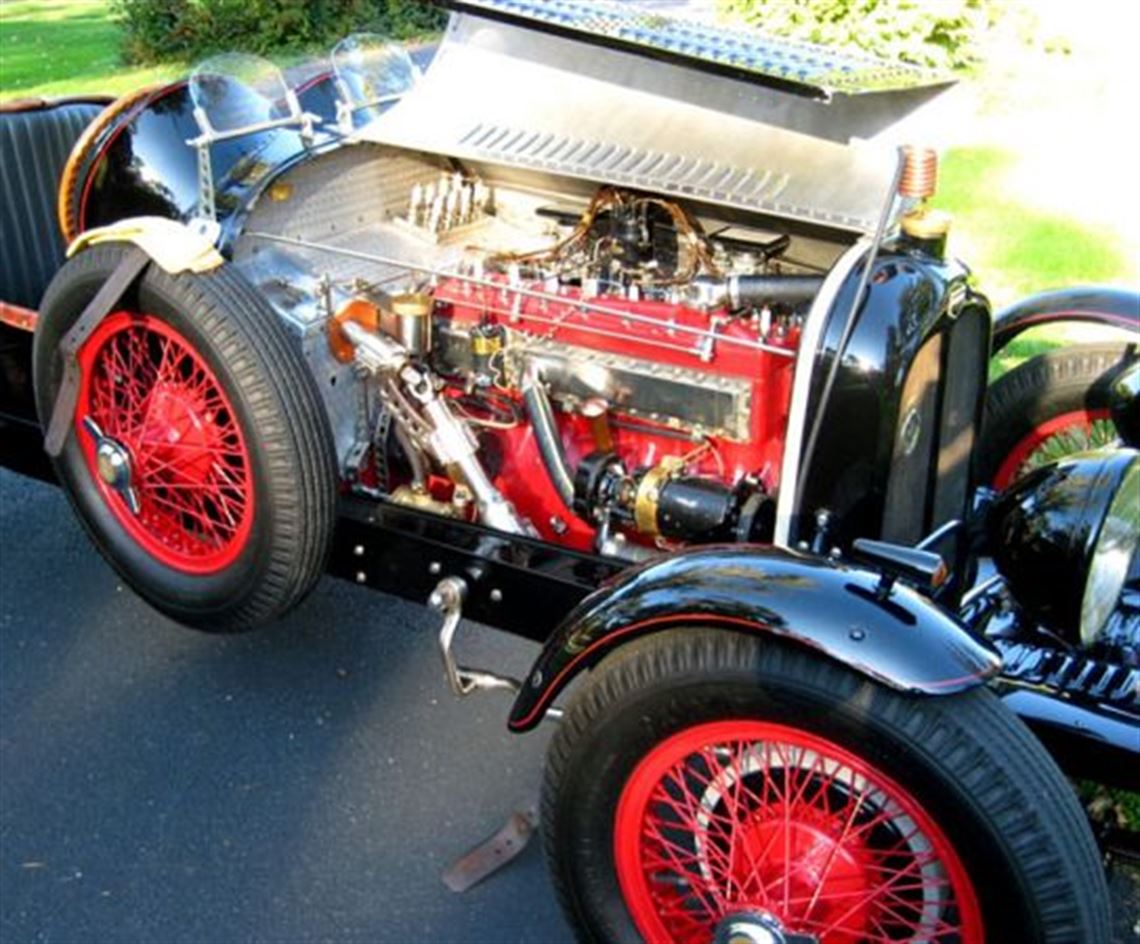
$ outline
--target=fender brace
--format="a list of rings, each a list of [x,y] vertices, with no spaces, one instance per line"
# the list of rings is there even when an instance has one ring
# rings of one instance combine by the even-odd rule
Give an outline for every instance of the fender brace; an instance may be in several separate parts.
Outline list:
[[[85,231],[70,244],[67,251],[68,259],[89,246],[115,242],[132,244],[113,273],[102,286],[61,341],[59,350],[64,364],[64,371],[45,437],[44,448],[49,456],[58,457],[62,450],[77,402],[80,378],[77,355],[81,346],[151,261],[170,274],[188,271],[199,273],[209,271],[223,264],[225,260],[206,233],[162,217],[145,216],[125,219],[111,225]]]
[[[64,365],[62,380],[56,397],[43,447],[48,455],[54,458],[60,455],[74,415],[79,393],[80,375],[78,352],[84,342],[112,309],[150,261],[150,257],[141,248],[131,247],[123,257],[114,271],[61,340],[59,349]]]

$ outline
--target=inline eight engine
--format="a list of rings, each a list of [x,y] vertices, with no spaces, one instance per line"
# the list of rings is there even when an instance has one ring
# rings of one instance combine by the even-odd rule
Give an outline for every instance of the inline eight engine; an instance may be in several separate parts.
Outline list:
[[[258,207],[246,228],[254,249],[243,258],[255,280],[273,292],[267,273],[302,265],[309,275],[275,279],[295,292],[310,283],[314,309],[333,358],[365,375],[366,394],[352,399],[351,443],[340,442],[347,480],[390,500],[587,550],[636,558],[647,550],[696,542],[770,540],[795,360],[803,321],[835,248],[732,221],[660,196],[605,186],[556,191],[483,177],[474,170],[391,151],[385,163],[352,160],[344,175],[326,166],[312,195],[305,166],[282,182],[282,206]],[[342,221],[354,177],[375,173],[382,166],[380,194],[369,190],[373,206],[354,232],[311,239],[325,218]],[[356,265],[337,268],[321,257],[321,247],[358,254]],[[328,393],[339,402],[343,414],[347,393]]]

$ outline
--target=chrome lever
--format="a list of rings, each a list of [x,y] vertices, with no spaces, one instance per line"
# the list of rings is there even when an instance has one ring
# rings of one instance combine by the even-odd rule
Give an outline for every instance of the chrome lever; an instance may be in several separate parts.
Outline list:
[[[521,690],[522,684],[518,679],[486,670],[472,668],[459,665],[453,651],[455,635],[462,617],[462,610],[468,589],[466,581],[458,577],[451,576],[441,579],[429,596],[428,605],[444,618],[438,636],[438,644],[448,684],[456,696],[465,697],[479,691],[505,691],[516,695]],[[551,720],[558,720],[563,716],[560,708],[549,708],[544,718]]]
[[[460,696],[466,696],[480,690],[501,690],[516,693],[521,689],[521,682],[516,679],[484,670],[472,669],[459,665],[452,650],[456,631],[462,618],[462,609],[467,593],[467,584],[462,578],[451,576],[441,580],[430,594],[428,605],[442,615],[443,621],[439,634],[438,642],[447,680],[453,691]]]

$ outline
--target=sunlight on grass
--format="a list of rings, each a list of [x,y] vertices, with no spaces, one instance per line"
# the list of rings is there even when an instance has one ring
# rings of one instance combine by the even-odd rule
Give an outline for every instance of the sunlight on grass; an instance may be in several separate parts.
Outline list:
[[[972,266],[975,284],[1000,308],[1020,298],[1043,291],[1081,283],[1129,285],[1133,278],[1126,253],[1111,234],[1068,218],[1027,207],[1007,196],[1009,175],[1016,171],[1017,161],[1015,154],[998,148],[978,147],[952,149],[944,155],[937,205],[954,214],[954,252]],[[1120,336],[1119,332],[1085,323],[1035,328],[1015,339],[991,365],[991,380],[1032,357],[1067,344],[1107,340]]]
[[[954,214],[956,251],[974,267],[976,282],[999,306],[1035,292],[1081,283],[1107,283],[1127,285],[1134,279],[1126,253],[1112,234],[1062,216],[1027,207],[1007,196],[1009,175],[1016,170],[1016,155],[998,148],[951,148],[944,157],[937,205]]]
[[[141,68],[127,68],[121,65],[119,48],[120,28],[110,19],[107,0],[3,0],[0,4],[0,99],[85,93],[120,94],[147,84],[168,80],[186,73],[185,63],[173,63]]]
[[[187,64],[169,63],[164,65],[134,68],[119,67],[112,73],[96,78],[69,79],[47,82],[28,88],[14,89],[0,85],[0,101],[30,97],[49,97],[91,94],[104,94],[115,97],[149,84],[160,84],[185,76],[189,70]]]

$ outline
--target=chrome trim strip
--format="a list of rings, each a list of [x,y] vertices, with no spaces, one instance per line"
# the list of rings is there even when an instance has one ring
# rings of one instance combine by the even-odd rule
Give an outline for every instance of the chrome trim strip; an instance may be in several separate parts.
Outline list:
[[[800,460],[807,421],[807,410],[813,372],[817,354],[829,313],[843,284],[856,265],[873,248],[874,242],[871,238],[862,238],[847,250],[830,270],[812,304],[805,322],[798,349],[780,479],[778,490],[774,544],[788,547],[800,469]]]

